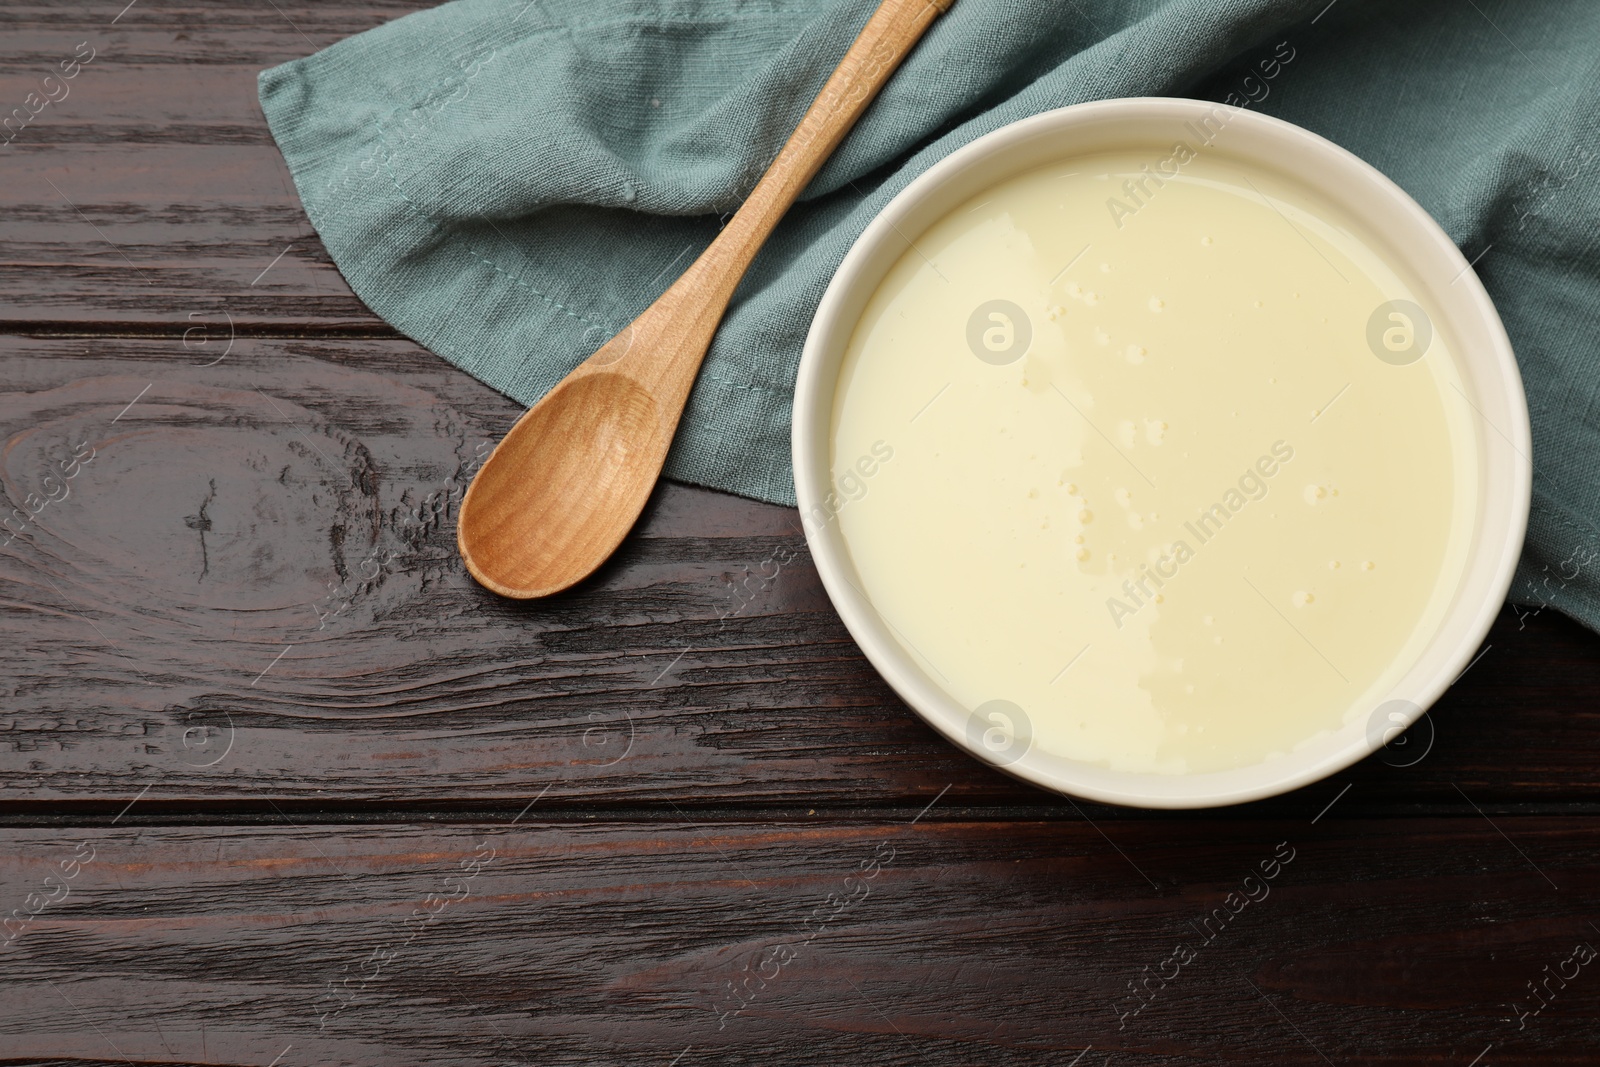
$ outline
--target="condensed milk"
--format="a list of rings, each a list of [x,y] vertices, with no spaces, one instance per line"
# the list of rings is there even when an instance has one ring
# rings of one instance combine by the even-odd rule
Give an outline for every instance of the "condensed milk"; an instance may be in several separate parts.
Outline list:
[[[1293,750],[1371,710],[1434,632],[1465,564],[1478,501],[1478,451],[1449,336],[1430,321],[1411,282],[1349,216],[1295,180],[1190,139],[1155,149],[1087,155],[1031,170],[973,197],[917,236],[868,300],[846,348],[834,398],[831,438],[832,488],[820,521],[837,522],[864,595],[924,673],[973,714],[975,743],[995,751],[1024,746],[1117,771],[1191,774],[1245,767]]]

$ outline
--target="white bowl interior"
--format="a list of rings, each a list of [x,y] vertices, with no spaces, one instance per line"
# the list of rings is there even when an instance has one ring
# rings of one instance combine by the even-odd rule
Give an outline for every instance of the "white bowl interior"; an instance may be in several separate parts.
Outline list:
[[[1389,695],[1416,705],[1412,720],[1433,703],[1470,662],[1505,598],[1525,534],[1531,488],[1531,441],[1525,397],[1512,350],[1492,303],[1459,251],[1427,213],[1384,175],[1334,144],[1291,124],[1247,111],[1189,100],[1145,98],[1083,104],[1047,113],[1004,127],[958,150],[913,181],[869,224],[839,268],[816,313],[797,379],[792,452],[801,515],[813,515],[831,490],[831,423],[837,376],[855,324],[885,274],[922,232],[970,197],[1015,175],[1068,157],[1122,149],[1167,150],[1179,140],[1194,144],[1201,121],[1223,125],[1209,150],[1284,175],[1365,223],[1366,235],[1415,286],[1456,354],[1463,387],[1480,417],[1475,421],[1480,503],[1467,560],[1449,608],[1431,641]],[[1349,717],[1341,731],[1263,763],[1217,772],[1177,775],[1121,772],[1032,750],[1002,769],[1042,787],[1103,802],[1158,808],[1200,807],[1242,802],[1291,790],[1344,768],[1375,751],[1363,715]],[[837,610],[870,661],[905,700],[946,738],[982,758],[966,739],[969,710],[955,701],[907,655],[865,596],[837,522],[806,522],[806,534],[816,565]]]

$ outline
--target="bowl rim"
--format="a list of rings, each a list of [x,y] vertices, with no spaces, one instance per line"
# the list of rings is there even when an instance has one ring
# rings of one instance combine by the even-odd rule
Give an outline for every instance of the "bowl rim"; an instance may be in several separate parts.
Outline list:
[[[914,178],[879,211],[853,243],[833,275],[813,318],[798,366],[791,436],[796,494],[802,518],[807,520],[832,490],[831,432],[838,366],[857,320],[845,307],[866,285],[875,290],[883,274],[865,277],[874,259],[889,256],[885,244],[909,245],[926,225],[909,234],[900,227],[920,206],[974,165],[1046,134],[1062,136],[1061,159],[1072,157],[1071,131],[1116,122],[1184,121],[1224,113],[1227,122],[1312,156],[1365,187],[1350,193],[1376,206],[1367,212],[1344,200],[1338,205],[1371,230],[1377,206],[1401,212],[1414,237],[1426,239],[1426,249],[1388,247],[1388,253],[1423,287],[1438,286],[1438,271],[1422,269],[1428,255],[1455,268],[1452,299],[1466,302],[1471,314],[1436,309],[1457,342],[1455,359],[1465,382],[1471,369],[1501,389],[1510,426],[1490,422],[1517,454],[1499,478],[1491,478],[1485,459],[1472,537],[1453,598],[1416,660],[1423,664],[1449,623],[1464,633],[1416,692],[1404,725],[1413,725],[1462,672],[1481,645],[1507,597],[1526,533],[1532,488],[1531,430],[1520,371],[1499,315],[1471,265],[1430,214],[1387,176],[1339,145],[1284,120],[1228,105],[1181,98],[1137,97],[1074,104],[1009,123],[960,147]],[[1351,721],[1329,735],[1329,750],[1313,761],[1274,775],[1275,758],[1225,771],[1188,774],[1119,771],[1040,754],[1036,747],[1006,765],[987,758],[966,737],[966,710],[928,675],[884,628],[868,597],[848,577],[855,569],[837,521],[804,522],[805,539],[829,598],[865,656],[902,699],[941,735],[987,765],[1056,793],[1110,804],[1165,809],[1226,806],[1286,793],[1333,775],[1383,747],[1346,738]],[[1463,603],[1461,589],[1477,574],[1484,595]],[[1312,187],[1304,168],[1278,166],[1280,173]],[[1482,460],[1487,433],[1473,421],[1473,436]],[[1041,164],[1032,163],[1011,171],[1013,177]]]

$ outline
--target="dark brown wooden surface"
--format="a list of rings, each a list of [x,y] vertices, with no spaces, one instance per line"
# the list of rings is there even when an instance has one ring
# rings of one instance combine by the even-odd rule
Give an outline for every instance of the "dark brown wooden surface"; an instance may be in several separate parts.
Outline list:
[[[96,54],[70,83],[66,99],[48,106],[4,149],[0,204],[6,239],[0,254],[0,325],[21,331],[152,331],[177,339],[197,324],[255,335],[335,331],[362,336],[397,336],[350,292],[314,234],[256,101],[257,73],[424,6],[405,2],[300,4],[291,14],[279,4],[200,0],[168,5],[142,0],[119,17],[122,3],[21,3],[0,5],[0,117],[22,103],[37,81],[86,40]],[[257,275],[285,248],[291,251],[257,282]]]
[[[1166,815],[1078,805],[981,767],[932,734],[871,671],[826,601],[791,510],[664,484],[621,553],[595,579],[548,603],[509,604],[473,586],[453,552],[453,508],[477,458],[520,409],[390,330],[353,297],[313,234],[254,101],[256,71],[413,9],[414,4],[139,3],[133,6],[0,5],[0,115],[23,99],[31,76],[90,39],[98,51],[71,90],[0,152],[0,486],[11,507],[48,498],[0,558],[0,1063],[923,1064],[1579,1064],[1600,1060],[1600,972],[1583,965],[1535,1016],[1532,991],[1584,941],[1600,948],[1600,713],[1592,698],[1600,640],[1550,613],[1501,616],[1484,655],[1432,713],[1433,746],[1411,767],[1372,760],[1294,795],[1234,809]],[[1211,939],[1201,925],[1283,841],[1296,858]],[[1138,1015],[1129,983],[1161,971],[1180,943],[1196,954]],[[771,583],[758,577],[777,548],[799,552]],[[94,453],[57,477],[82,442]]]
[[[1467,1063],[1492,1044],[1492,1063],[1590,1063],[1600,1036],[1600,985],[1592,963],[1519,1031],[1513,1002],[1530,1000],[1523,983],[1568,959],[1576,943],[1600,941],[1590,922],[1600,871],[1585,836],[1566,818],[1516,819],[1518,844],[1560,888],[1554,888],[1482,819],[1270,821],[1102,824],[1126,860],[1090,825],[989,819],[694,821],[665,818],[601,824],[528,818],[441,826],[92,826],[12,831],[0,888],[10,898],[33,892],[63,858],[87,856],[63,899],[19,931],[0,981],[0,1036],[17,1060],[79,1059],[144,1063],[352,1064],[697,1064],[1065,1064],[1088,1048],[1084,1063],[1178,1064]],[[1211,916],[1252,871],[1276,855],[1291,859],[1226,923]],[[1130,988],[1148,969],[1172,976],[1136,1016]],[[1188,967],[1162,966],[1180,944],[1192,954]]]

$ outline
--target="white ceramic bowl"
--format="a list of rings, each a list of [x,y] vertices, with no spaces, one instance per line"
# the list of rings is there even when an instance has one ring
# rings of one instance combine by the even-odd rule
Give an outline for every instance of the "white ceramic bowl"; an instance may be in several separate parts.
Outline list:
[[[1226,121],[1217,148],[1231,158],[1288,176],[1364,222],[1387,258],[1411,277],[1456,353],[1463,386],[1481,417],[1475,424],[1480,476],[1480,503],[1468,557],[1449,608],[1427,646],[1390,693],[1408,708],[1397,725],[1410,725],[1448,688],[1473,657],[1505,599],[1524,538],[1531,494],[1531,439],[1525,397],[1513,353],[1498,315],[1468,263],[1432,218],[1393,182],[1354,155],[1304,129],[1260,114],[1191,100],[1143,98],[1081,104],[1039,115],[1001,128],[959,149],[914,180],[869,224],[843,261],[818,307],[801,360],[796,390],[792,444],[796,487],[802,515],[815,514],[831,490],[831,423],[837,376],[858,316],[888,270],[926,228],[987,187],[1063,157],[1128,148],[1154,150],[1194,136],[1183,124]],[[1394,732],[1373,733],[1368,716],[1352,712],[1344,729],[1262,763],[1219,772],[1177,775],[1120,772],[1032,749],[1001,769],[1042,787],[1101,802],[1157,808],[1188,808],[1239,803],[1289,791],[1345,768],[1381,747]],[[809,547],[828,593],[853,636],[874,666],[902,697],[946,738],[984,760],[987,754],[968,742],[969,709],[956,702],[905,653],[864,594],[838,523],[807,522]]]

